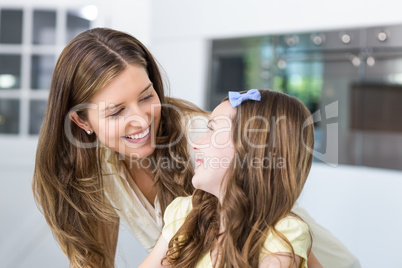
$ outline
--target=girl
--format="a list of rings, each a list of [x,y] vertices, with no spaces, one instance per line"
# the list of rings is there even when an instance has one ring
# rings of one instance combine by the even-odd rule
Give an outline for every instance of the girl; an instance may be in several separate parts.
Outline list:
[[[157,267],[161,266],[186,267],[305,267],[311,246],[311,238],[308,225],[291,211],[305,184],[312,162],[312,156],[305,148],[313,148],[314,133],[311,115],[305,106],[298,100],[281,93],[267,90],[251,90],[243,94],[231,92],[238,95],[222,102],[211,114],[208,125],[210,131],[194,145],[197,165],[192,181],[196,190],[192,197],[181,197],[174,200],[167,208],[165,214],[165,226],[155,248],[143,263],[143,267]]]
[[[38,143],[33,183],[34,195],[60,246],[69,259],[72,267],[114,267],[114,262],[120,219],[124,222],[144,248],[149,251],[153,248],[163,227],[163,215],[167,206],[177,197],[191,195],[193,191],[191,180],[194,172],[188,148],[189,142],[198,138],[195,129],[202,127],[202,120],[186,120],[200,115],[204,120],[207,114],[190,103],[181,100],[165,97],[163,83],[156,61],[143,44],[128,34],[105,28],[95,28],[82,33],[70,42],[61,54],[54,70],[47,108]],[[329,233],[322,233],[323,227],[312,223],[312,231],[319,230],[314,237],[317,247],[312,250],[333,263],[340,255],[331,252],[345,252],[334,237]],[[327,251],[327,246],[337,250]]]

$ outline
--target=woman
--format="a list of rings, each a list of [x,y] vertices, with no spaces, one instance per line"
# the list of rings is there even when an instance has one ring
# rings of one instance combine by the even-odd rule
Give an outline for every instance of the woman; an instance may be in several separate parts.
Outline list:
[[[207,124],[210,131],[194,145],[197,165],[192,182],[196,190],[193,196],[176,198],[168,207],[165,214],[165,226],[155,247],[143,263],[143,267],[195,267],[307,267],[307,261],[311,245],[311,238],[308,225],[291,211],[305,184],[312,164],[312,156],[306,148],[313,148],[314,140],[314,130],[310,112],[300,101],[284,94],[267,90],[258,90],[254,89],[242,94],[231,92],[235,97],[224,101],[214,109]],[[273,165],[272,156],[276,159],[277,164]],[[284,119],[277,123],[277,118]]]
[[[147,249],[152,248],[163,224],[157,220],[159,212],[163,213],[167,205],[177,196],[185,196],[192,193],[191,178],[193,172],[189,158],[186,139],[180,139],[182,132],[182,114],[173,107],[178,107],[185,112],[202,112],[198,108],[185,102],[165,97],[162,80],[157,65],[149,51],[137,40],[123,33],[107,29],[93,29],[79,35],[63,50],[56,65],[53,76],[47,109],[39,139],[33,185],[37,200],[58,242],[74,267],[113,267],[118,232],[119,216],[129,222],[137,218],[139,222],[132,224],[137,237]],[[132,160],[147,158],[151,161],[149,168],[138,167]],[[170,158],[174,163],[166,167],[158,167],[159,162],[151,160]],[[155,143],[161,147],[168,144],[176,145],[155,150]],[[144,223],[143,215],[150,219]],[[133,195],[138,199],[128,201]],[[157,141],[152,141],[151,137],[157,137]],[[69,125],[69,118],[75,123]],[[139,215],[131,215],[132,210]],[[136,206],[143,210],[132,209]],[[139,139],[136,135],[144,136]]]
[[[74,267],[113,267],[120,219],[125,223],[145,249],[151,250],[160,234],[163,224],[162,216],[166,208],[175,197],[192,195],[191,179],[193,172],[187,139],[195,141],[195,137],[187,137],[188,129],[201,124],[201,120],[187,124],[187,119],[199,115],[204,119],[205,113],[190,103],[181,100],[165,97],[162,79],[156,62],[150,52],[136,39],[122,32],[103,28],[95,28],[82,33],[69,43],[60,56],[54,70],[47,108],[38,144],[33,184],[34,193],[46,219],[62,249]]]

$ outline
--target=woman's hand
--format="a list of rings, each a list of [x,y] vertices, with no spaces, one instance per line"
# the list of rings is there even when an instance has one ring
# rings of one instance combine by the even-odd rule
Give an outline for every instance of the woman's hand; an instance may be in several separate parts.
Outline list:
[[[316,257],[315,256],[311,250],[310,256],[309,254],[307,263],[309,268],[323,268],[323,267]]]
[[[259,268],[297,268],[300,267],[301,257],[297,255],[295,255],[295,261],[293,266],[291,267],[292,259],[291,254],[287,253],[272,253],[274,254],[270,254],[263,258],[263,259],[259,265]]]
[[[165,255],[167,251],[168,247],[168,243],[162,235],[161,235],[158,240],[155,246],[149,254],[144,260],[138,267],[141,268],[151,268],[168,267],[161,264],[161,261]]]

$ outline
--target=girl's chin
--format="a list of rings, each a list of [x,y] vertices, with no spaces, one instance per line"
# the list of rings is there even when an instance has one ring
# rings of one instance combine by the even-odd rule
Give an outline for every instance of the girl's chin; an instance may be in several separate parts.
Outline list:
[[[195,189],[203,190],[202,183],[200,181],[199,175],[198,177],[196,173],[192,178],[192,184]]]

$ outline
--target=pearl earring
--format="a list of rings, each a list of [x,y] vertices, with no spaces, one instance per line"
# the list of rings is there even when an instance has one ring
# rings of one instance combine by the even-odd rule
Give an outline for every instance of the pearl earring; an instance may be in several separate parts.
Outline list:
[[[91,135],[91,131],[89,130],[86,131],[88,135]]]

